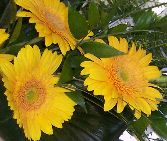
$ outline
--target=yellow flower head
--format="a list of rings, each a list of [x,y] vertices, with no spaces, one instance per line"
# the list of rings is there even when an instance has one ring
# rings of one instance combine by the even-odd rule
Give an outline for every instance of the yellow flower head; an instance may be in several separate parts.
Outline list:
[[[0,45],[5,41],[8,39],[9,36],[10,35],[5,32],[5,29],[0,29]]]
[[[75,47],[76,42],[70,31],[68,24],[68,8],[64,5],[65,4],[59,1],[61,0],[15,0],[16,4],[30,11],[31,12],[23,11],[18,13],[17,16],[22,17],[30,17],[30,23],[36,23],[36,25],[35,27],[40,37],[45,37],[45,42],[46,46],[50,46],[52,43],[57,44],[58,42],[61,52],[64,54],[71,49],[74,49]]]
[[[7,96],[8,104],[14,112],[14,119],[17,119],[17,124],[24,129],[25,136],[29,139],[35,140],[39,140],[41,135],[41,131],[47,134],[53,134],[52,125],[59,128],[62,128],[62,123],[70,119],[74,111],[74,106],[76,105],[71,99],[66,96],[65,92],[69,92],[66,89],[56,86],[59,78],[53,74],[59,66],[62,60],[62,55],[59,55],[55,52],[53,53],[47,49],[44,52],[41,57],[39,48],[35,45],[34,48],[28,45],[24,48],[22,48],[17,57],[14,58],[14,64],[8,63],[2,64],[1,68],[4,74],[3,78],[4,84],[7,90],[6,89],[5,95]]]
[[[89,91],[94,91],[94,95],[103,95],[105,100],[104,109],[106,111],[108,111],[117,105],[117,113],[121,113],[126,105],[128,104],[131,109],[135,110],[135,114],[136,118],[140,118],[142,112],[150,116],[151,111],[157,110],[157,104],[159,103],[158,99],[162,99],[162,95],[157,90],[152,87],[153,85],[149,83],[149,79],[150,80],[160,77],[161,73],[156,66],[148,66],[152,59],[152,54],[147,54],[146,56],[146,51],[140,48],[137,51],[134,43],[128,51],[128,43],[125,38],[120,38],[120,42],[116,37],[111,36],[107,39],[109,39],[109,45],[125,53],[125,55],[115,57],[107,58],[98,58],[93,55],[89,54],[84,55],[92,61],[85,61],[80,65],[85,68],[82,70],[81,75],[89,75],[84,82],[84,85],[87,86]]]

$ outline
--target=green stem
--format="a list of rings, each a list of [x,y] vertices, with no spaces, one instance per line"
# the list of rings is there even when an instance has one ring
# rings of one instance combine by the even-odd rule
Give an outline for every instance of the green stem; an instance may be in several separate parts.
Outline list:
[[[144,32],[155,33],[163,33],[163,32],[151,30],[135,30],[131,31],[121,32],[109,34],[97,36],[95,37],[91,37],[90,39],[84,40],[83,40],[80,42],[78,43],[81,45],[87,42],[92,41],[96,39],[99,39],[107,37],[111,35],[113,36],[114,35],[119,35],[123,34],[136,33]]]

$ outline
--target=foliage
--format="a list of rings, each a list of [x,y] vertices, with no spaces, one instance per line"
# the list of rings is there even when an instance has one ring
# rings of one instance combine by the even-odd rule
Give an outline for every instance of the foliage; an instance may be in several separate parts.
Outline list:
[[[71,97],[78,104],[72,120],[64,123],[64,128],[60,129],[54,128],[54,134],[51,136],[42,134],[41,141],[50,141],[54,140],[59,141],[116,141],[123,132],[123,131],[127,130],[141,140],[146,139],[145,129],[150,125],[155,132],[163,139],[167,141],[167,121],[166,117],[167,111],[166,97],[167,91],[167,75],[161,76],[163,77],[152,82],[161,87],[160,90],[164,95],[164,99],[159,106],[159,110],[155,112],[149,117],[143,114],[141,119],[136,121],[128,107],[122,114],[115,113],[115,109],[105,113],[102,108],[104,102],[103,98],[94,96],[91,92],[87,92],[83,84],[83,79],[80,75],[81,70],[80,63],[87,59],[82,54],[82,50],[86,53],[91,53],[99,57],[111,57],[123,54],[123,53],[102,43],[93,42],[95,39],[100,38],[107,42],[108,35],[113,35],[117,37],[125,37],[130,42],[137,42],[138,46],[143,46],[148,52],[152,52],[153,58],[152,64],[157,66],[161,69],[167,66],[167,20],[167,16],[161,17],[152,12],[152,7],[157,7],[161,5],[165,5],[167,3],[160,4],[155,2],[155,5],[145,8],[140,8],[149,0],[112,0],[114,1],[107,0],[109,5],[105,5],[101,0],[91,0],[87,1],[83,0],[64,0],[63,2],[67,4],[69,8],[68,22],[71,32],[75,38],[79,40],[77,44],[77,49],[67,53],[59,70],[61,72],[60,76],[59,85],[71,90],[75,89],[78,91],[74,92],[74,97]],[[18,8],[13,0],[0,0],[0,28],[6,28],[8,33],[12,36],[0,47],[0,53],[7,53],[17,55],[18,51],[27,44],[36,44],[40,46],[41,51],[45,50],[44,39],[39,37],[33,24],[29,24],[27,18],[19,18],[15,16]],[[22,130],[17,126],[16,121],[12,119],[12,112],[7,105],[7,101],[4,95],[4,88],[1,81],[0,102],[0,135],[7,141],[22,141],[26,140]],[[59,51],[57,44],[49,47],[50,49]],[[130,23],[124,20],[129,17],[132,18],[133,24]],[[87,39],[86,37],[92,30],[94,34]],[[70,98],[70,94],[66,94],[68,95]]]

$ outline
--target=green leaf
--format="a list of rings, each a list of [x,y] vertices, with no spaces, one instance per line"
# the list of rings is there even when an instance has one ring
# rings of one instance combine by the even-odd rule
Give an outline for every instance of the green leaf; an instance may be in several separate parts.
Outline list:
[[[10,38],[9,44],[10,43],[11,43],[17,40],[20,34],[22,26],[22,18],[19,18],[13,32],[11,37]]]
[[[167,32],[167,27],[166,29],[167,25],[167,14],[166,16],[156,21],[154,25],[153,26],[157,28],[161,31],[163,32]]]
[[[165,116],[164,118],[164,115],[158,111],[156,112],[154,112],[149,119],[150,119],[151,122],[150,123],[151,126],[156,133],[166,140],[167,140],[167,120]]]
[[[114,33],[125,32],[127,28],[127,25],[125,24],[122,24],[118,25],[114,27],[109,30],[109,33]]]
[[[141,118],[131,124],[132,127],[133,125],[133,127],[137,133],[138,133],[141,137],[147,127],[149,123],[148,119],[143,116]]]
[[[141,14],[139,18],[138,18],[134,28],[136,30],[140,30],[147,29],[150,25],[154,18],[154,13],[152,11],[149,11],[142,13],[142,16]]]
[[[10,0],[6,8],[5,9],[3,14],[0,20],[0,27],[7,28],[12,22],[13,24],[14,19],[15,20],[17,9],[16,5],[14,1],[15,0]]]
[[[98,25],[100,18],[100,16],[97,4],[93,2],[91,2],[89,6],[88,13],[88,21],[91,28],[92,29]]]
[[[123,53],[112,47],[106,44],[95,42],[88,42],[84,43],[81,45],[83,50],[84,50],[85,53],[90,53],[100,58],[104,58],[111,57],[119,55],[122,55]]]
[[[88,111],[86,110],[85,101],[81,92],[75,91],[67,93],[66,94],[67,96],[72,99],[72,100],[83,108],[84,108],[85,111]]]
[[[70,29],[72,34],[73,34],[76,39],[80,39],[85,37],[88,33],[88,23],[86,22],[86,18],[82,15],[80,14],[72,8],[70,6],[69,11],[69,16],[68,20]]]
[[[59,84],[67,82],[72,80],[73,76],[73,71],[71,67],[71,56],[72,55],[68,54],[64,62],[64,63],[60,77],[59,82]]]

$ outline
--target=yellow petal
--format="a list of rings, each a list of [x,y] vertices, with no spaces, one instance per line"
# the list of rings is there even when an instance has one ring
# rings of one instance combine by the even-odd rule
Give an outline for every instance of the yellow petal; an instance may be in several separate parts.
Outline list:
[[[124,109],[125,105],[126,107],[126,101],[125,103],[122,99],[118,98],[117,107],[117,113],[121,113]]]
[[[31,17],[32,15],[32,13],[31,12],[21,11],[17,13],[17,16],[20,17]]]
[[[101,39],[95,39],[96,42],[107,44]]]
[[[117,103],[117,99],[110,99],[109,101],[105,101],[104,106],[104,111],[108,111],[112,109],[116,104]]]
[[[133,42],[132,45],[132,47],[130,49],[128,54],[131,55],[135,54],[136,52],[136,46]]]
[[[85,57],[95,62],[96,63],[100,64],[101,62],[101,60],[92,54],[88,53],[86,55],[85,53]]]
[[[142,58],[139,62],[143,67],[148,66],[152,59],[152,54],[150,52],[149,54]]]
[[[110,36],[108,37],[109,45],[115,48],[116,49],[121,51],[120,48],[121,50],[118,39],[117,38],[113,36]]]
[[[156,100],[154,99],[156,98],[162,99],[163,98],[159,91],[156,89],[151,87],[147,87],[144,89],[143,96],[144,97],[150,99],[154,98],[152,99]]]
[[[144,75],[146,79],[150,80],[158,78],[161,76],[161,72],[159,71],[158,67],[154,66],[148,66],[146,67],[145,67],[143,71],[144,71]]]
[[[141,105],[139,106],[143,108],[141,109],[145,114],[150,115],[151,113],[151,109],[149,105],[145,100],[141,98],[137,98],[136,100],[137,100],[139,105]]]
[[[128,43],[126,39],[124,38],[120,38],[120,46],[119,44],[120,48],[120,52],[121,51],[125,53],[129,52],[128,51]]]
[[[135,110],[135,114],[134,114],[137,119],[139,119],[141,116],[141,111]]]

